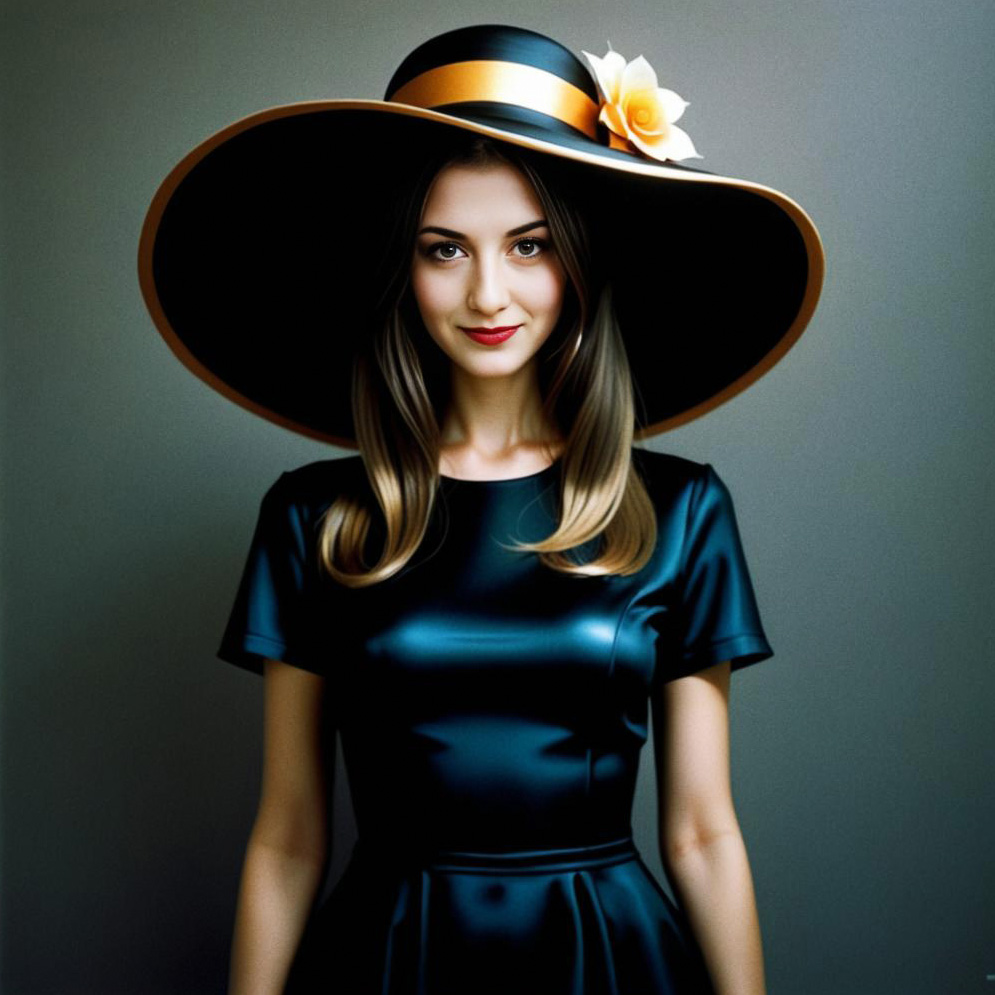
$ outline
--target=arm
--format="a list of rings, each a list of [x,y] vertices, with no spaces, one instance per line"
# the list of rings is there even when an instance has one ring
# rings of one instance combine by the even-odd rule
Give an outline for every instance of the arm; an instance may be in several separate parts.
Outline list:
[[[327,842],[325,776],[322,762],[321,737],[323,677],[275,660],[265,661],[264,720],[264,759],[260,803],[246,850],[237,905],[229,978],[229,995],[280,995],[324,872]]]
[[[663,684],[653,707],[654,739],[659,805],[660,852],[663,864],[685,910],[706,962],[717,995],[764,995],[765,988],[760,930],[747,854],[732,801],[730,781],[728,707],[730,665],[727,661]]]

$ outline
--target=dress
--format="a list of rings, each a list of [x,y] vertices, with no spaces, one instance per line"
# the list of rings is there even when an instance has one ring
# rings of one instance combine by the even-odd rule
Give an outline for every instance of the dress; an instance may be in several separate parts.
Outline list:
[[[515,539],[534,540],[549,534],[555,523],[559,460],[539,473],[507,480],[466,481],[442,477],[436,514],[425,540],[405,569],[386,582],[361,589],[344,589],[319,570],[315,546],[319,517],[339,491],[366,486],[361,456],[319,461],[283,474],[264,496],[248,558],[218,656],[259,673],[267,655],[324,675],[328,708],[339,728],[359,837],[341,880],[310,915],[286,991],[389,995],[681,995],[711,992],[701,955],[682,909],[659,887],[633,844],[630,818],[640,752],[646,740],[649,698],[660,684],[730,658],[734,669],[771,657],[744,557],[729,493],[710,465],[633,447],[632,453],[657,512],[658,538],[650,563],[631,577],[579,578],[556,574],[530,555],[501,547]]]

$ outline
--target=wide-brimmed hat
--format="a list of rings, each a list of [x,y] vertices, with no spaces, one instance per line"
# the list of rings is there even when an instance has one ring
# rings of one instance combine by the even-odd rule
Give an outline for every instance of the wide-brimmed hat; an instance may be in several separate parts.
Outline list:
[[[145,219],[139,247],[139,283],[156,326],[180,360],[208,384],[251,411],[304,435],[355,448],[350,395],[353,354],[369,328],[381,291],[377,256],[394,223],[397,206],[390,193],[404,189],[425,165],[426,155],[472,133],[505,142],[567,180],[592,218],[631,368],[637,403],[637,439],[689,422],[739,393],[771,368],[801,335],[815,310],[825,265],[817,229],[798,203],[768,186],[695,169],[674,160],[696,154],[689,137],[673,124],[686,105],[674,92],[660,88],[648,63],[611,52],[603,59],[587,56],[594,72],[567,48],[541,34],[510,26],[480,25],[445,33],[416,48],[397,69],[382,100],[317,100],[272,107],[236,121],[199,144],[175,166],[157,190]]]

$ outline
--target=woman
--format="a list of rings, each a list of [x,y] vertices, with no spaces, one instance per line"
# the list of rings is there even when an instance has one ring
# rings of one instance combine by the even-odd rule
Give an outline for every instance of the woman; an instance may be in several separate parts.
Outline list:
[[[744,388],[786,352],[812,314],[822,276],[818,236],[802,210],[775,191],[662,163],[695,150],[674,124],[684,102],[647,83],[646,66],[590,57],[602,94],[582,64],[555,42],[518,28],[483,26],[448,33],[421,46],[398,68],[385,101],[337,101],[275,109],[234,125],[192,152],[162,186],[145,225],[140,265],[147,302],[167,340],[194,371],[247,407],[299,431],[360,449],[356,457],[317,461],[283,474],[267,493],[219,656],[265,675],[265,761],[260,806],[246,852],[232,952],[231,992],[617,993],[763,992],[761,944],[750,871],[729,787],[728,702],[730,671],[770,657],[727,491],[710,466],[633,447],[633,441],[703,413]],[[663,858],[677,904],[651,878],[631,840],[631,803],[652,700]],[[360,836],[343,877],[328,896],[319,895],[328,860],[329,764],[336,731],[340,734]],[[363,162],[340,162],[346,139]]]

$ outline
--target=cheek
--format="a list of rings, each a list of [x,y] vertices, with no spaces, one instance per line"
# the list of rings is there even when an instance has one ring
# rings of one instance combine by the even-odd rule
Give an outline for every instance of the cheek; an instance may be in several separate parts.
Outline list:
[[[566,277],[561,268],[551,268],[537,271],[529,289],[529,295],[530,307],[536,312],[544,312],[555,318],[561,311],[565,294]]]
[[[431,317],[445,312],[451,309],[453,301],[453,281],[445,279],[443,274],[416,265],[412,270],[411,277],[412,291],[424,320],[428,321]]]

